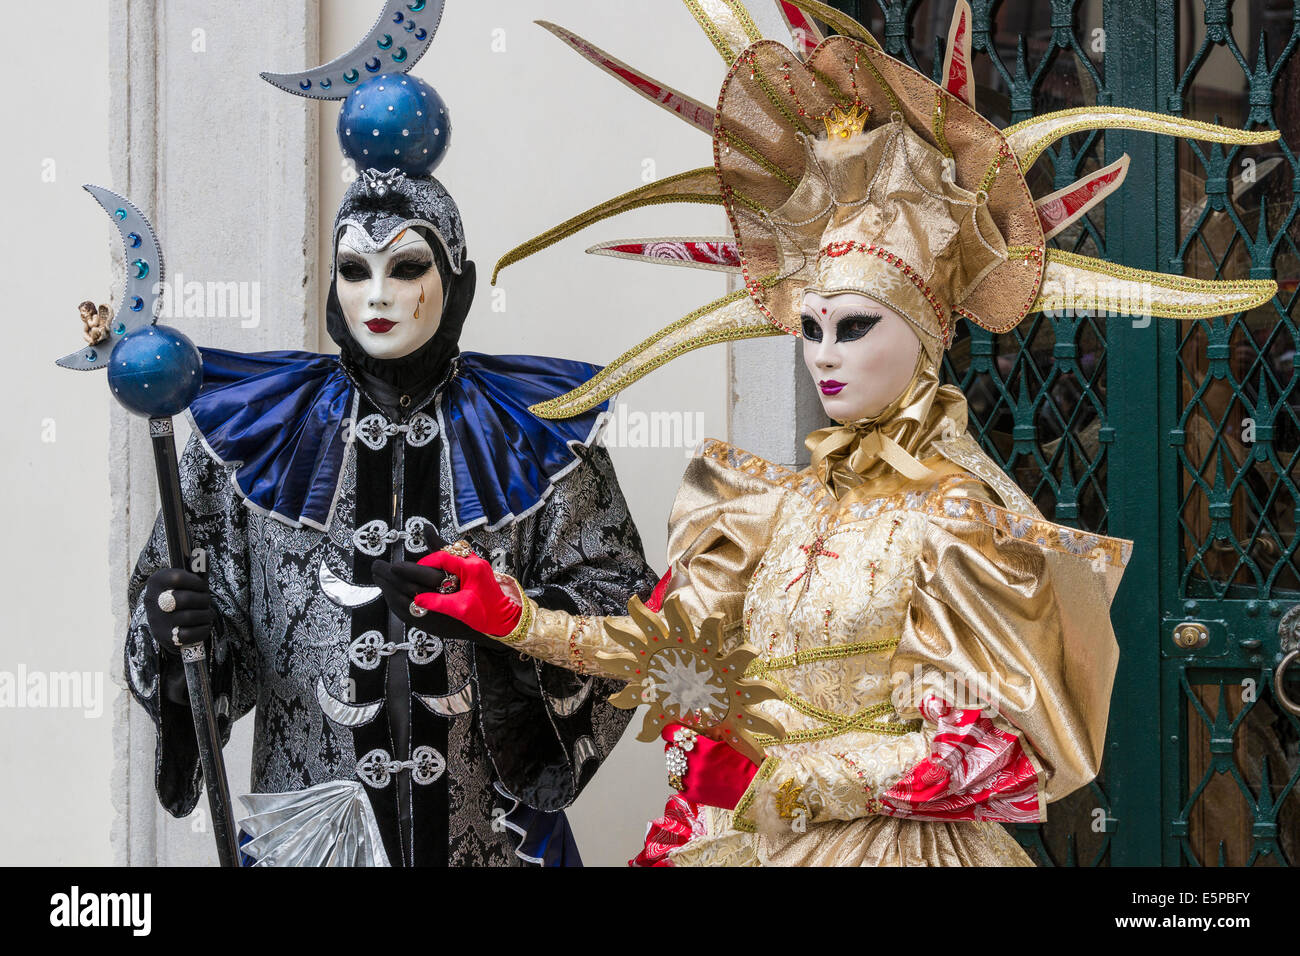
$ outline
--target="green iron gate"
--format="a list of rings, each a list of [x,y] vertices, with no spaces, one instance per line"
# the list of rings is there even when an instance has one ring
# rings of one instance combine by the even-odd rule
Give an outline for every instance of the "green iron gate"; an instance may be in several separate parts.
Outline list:
[[[1114,198],[1052,241],[1060,247],[1138,267],[1205,277],[1276,278],[1281,291],[1270,306],[1228,319],[1188,323],[1082,316],[1032,317],[1009,335],[995,336],[967,325],[948,356],[946,373],[970,398],[972,431],[1051,519],[1135,540],[1135,550],[1112,614],[1121,648],[1105,761],[1097,782],[1052,806],[1046,826],[1015,828],[1021,842],[1043,865],[1276,865],[1300,862],[1300,718],[1278,699],[1277,668],[1300,637],[1300,570],[1295,531],[1300,514],[1300,399],[1294,379],[1296,281],[1300,270],[1300,124],[1300,0],[971,0],[977,100],[982,112],[1001,127],[1051,110],[1090,105],[1116,105],[1283,132],[1281,142],[1255,148],[1192,144],[1123,131],[1080,133],[1063,140],[1030,171],[1033,193],[1042,196],[1127,153],[1132,157],[1126,184]],[[953,0],[842,0],[834,4],[866,25],[889,52],[937,79]],[[1300,662],[1288,669],[1282,697],[1300,701]]]

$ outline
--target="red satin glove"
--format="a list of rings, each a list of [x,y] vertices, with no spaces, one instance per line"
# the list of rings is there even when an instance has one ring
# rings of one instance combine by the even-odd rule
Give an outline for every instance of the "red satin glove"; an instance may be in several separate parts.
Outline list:
[[[447,593],[429,592],[418,594],[414,600],[415,604],[429,611],[450,616],[478,632],[494,637],[508,636],[519,623],[523,608],[504,592],[490,563],[476,555],[464,557],[443,550],[432,553],[419,561],[419,565],[438,569],[459,578],[459,589]]]
[[[684,788],[679,794],[692,803],[733,810],[758,770],[758,766],[731,746],[697,735],[692,749],[686,753],[687,769],[681,778]],[[674,746],[673,737],[684,725],[668,724],[660,735],[667,743],[665,753]]]

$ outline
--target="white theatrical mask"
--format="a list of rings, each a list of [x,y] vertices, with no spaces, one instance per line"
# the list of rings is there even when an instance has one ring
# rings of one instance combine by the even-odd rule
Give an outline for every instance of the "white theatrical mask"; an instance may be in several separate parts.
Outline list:
[[[853,292],[824,296],[810,291],[804,295],[802,317],[804,361],[819,392],[823,408],[831,419],[846,424],[879,416],[912,381],[922,345],[910,322],[891,308],[867,296]]]
[[[441,323],[444,290],[431,245],[414,229],[401,230],[385,247],[376,250],[364,231],[350,224],[338,244],[336,267],[338,298],[350,333],[369,356],[383,360],[399,359],[415,352],[433,337]]]

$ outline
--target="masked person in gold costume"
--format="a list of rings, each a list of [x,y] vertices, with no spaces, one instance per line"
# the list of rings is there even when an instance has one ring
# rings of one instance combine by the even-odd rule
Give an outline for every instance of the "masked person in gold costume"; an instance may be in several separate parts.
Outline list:
[[[608,243],[597,252],[736,270],[745,287],[659,332],[582,387],[537,408],[557,418],[581,412],[684,351],[715,342],[787,332],[802,337],[805,363],[833,425],[807,436],[812,465],[798,472],[717,441],[705,442],[688,468],[670,518],[669,573],[660,589],[694,625],[720,614],[722,646],[753,651],[746,674],[771,692],[754,710],[784,733],[759,736],[757,756],[675,723],[663,728],[674,795],[635,863],[691,865],[1029,865],[1029,859],[999,824],[1044,821],[1050,804],[1089,782],[1099,770],[1118,652],[1109,613],[1132,543],[1052,524],[969,436],[966,397],[939,377],[956,318],[1004,333],[1033,311],[1068,308],[1191,319],[1244,311],[1270,299],[1276,287],[1268,281],[1203,281],[1145,273],[1049,248],[1046,241],[1123,182],[1126,158],[1036,203],[1022,174],[1050,142],[1069,132],[1118,126],[1227,142],[1257,142],[1276,137],[1113,108],[1052,113],[1000,132],[975,112],[969,77],[969,9],[959,2],[941,86],[884,54],[861,26],[812,3],[783,4],[790,18],[807,6],[846,34],[793,51],[761,37],[739,1],[687,2],[731,68],[716,112],[638,73],[558,27],[552,29],[596,64],[655,93],[650,98],[713,132],[716,166],[673,177],[611,201],[510,253],[506,265],[600,219],[651,201],[723,202],[734,230],[728,239]],[[580,672],[638,680],[611,634],[627,621],[576,616],[539,607],[510,580],[454,548],[420,562],[456,575],[461,590],[416,599],[536,658]],[[688,667],[658,671],[658,680],[694,714],[728,706],[710,677]]]

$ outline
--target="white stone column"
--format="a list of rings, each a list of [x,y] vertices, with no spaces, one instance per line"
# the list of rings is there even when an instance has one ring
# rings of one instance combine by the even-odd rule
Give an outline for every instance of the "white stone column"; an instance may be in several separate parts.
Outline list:
[[[112,182],[107,185],[132,199],[153,222],[163,247],[169,282],[235,284],[249,309],[220,308],[162,318],[202,345],[250,351],[317,347],[317,105],[312,101],[286,95],[260,80],[260,70],[293,71],[317,63],[318,0],[280,0],[275,4],[235,0],[216,5],[198,0],[111,0],[110,71]],[[204,798],[194,817],[177,822],[160,809],[153,791],[155,730],[145,712],[123,694],[114,713],[115,767],[111,790],[117,812],[112,834],[114,861],[129,866],[215,863],[215,851]],[[158,508],[151,453],[144,424],[115,406],[111,420],[110,462],[112,514],[110,565],[116,636],[110,670],[121,681],[123,641],[127,624],[126,585],[137,555],[150,534]],[[252,721],[244,721],[226,754],[234,792],[247,792]],[[114,243],[114,272],[122,275],[121,247]]]

